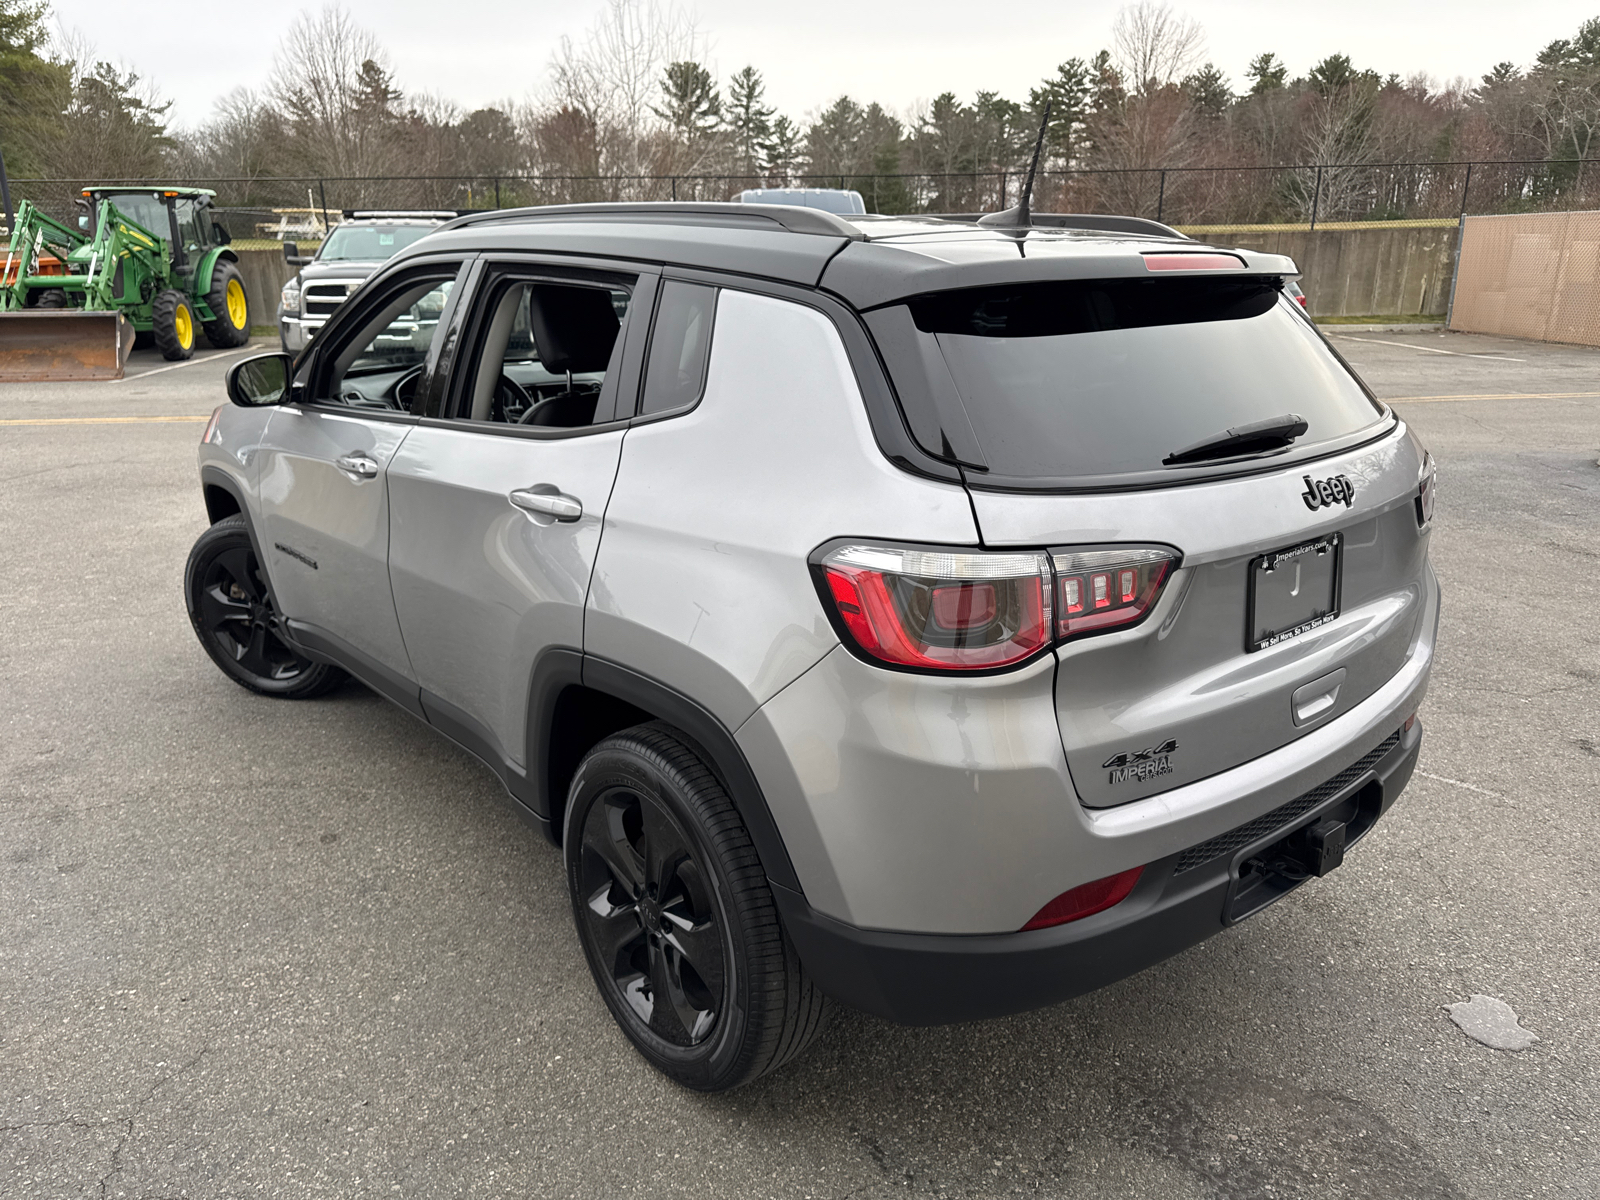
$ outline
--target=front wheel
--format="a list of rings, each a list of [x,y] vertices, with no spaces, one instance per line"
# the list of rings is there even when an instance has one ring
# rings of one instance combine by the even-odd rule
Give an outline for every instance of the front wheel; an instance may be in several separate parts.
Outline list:
[[[196,323],[193,309],[184,293],[176,289],[168,289],[157,295],[152,305],[152,331],[156,347],[168,361],[187,360],[193,356],[196,339]]]
[[[683,1085],[710,1093],[740,1086],[782,1066],[805,1048],[821,1030],[827,1003],[805,972],[780,923],[770,888],[745,826],[722,785],[697,755],[667,726],[652,723],[618,733],[596,745],[580,764],[571,788],[564,823],[564,851],[577,930],[596,983],[615,1020],[639,1052],[656,1068]]]
[[[207,305],[215,315],[214,319],[203,326],[208,341],[214,348],[227,349],[242,346],[249,340],[251,327],[250,309],[242,278],[236,266],[224,258],[214,265],[211,288],[205,298]]]
[[[294,699],[314,697],[340,684],[347,676],[338,668],[304,659],[286,640],[243,516],[234,515],[217,522],[202,534],[191,551],[185,573],[185,599],[193,627],[203,647],[223,672],[242,686],[262,694]]]

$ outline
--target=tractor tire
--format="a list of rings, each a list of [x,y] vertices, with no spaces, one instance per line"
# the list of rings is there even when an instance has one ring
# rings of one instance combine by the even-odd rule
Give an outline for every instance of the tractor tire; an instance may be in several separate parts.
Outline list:
[[[158,294],[152,305],[153,333],[156,347],[168,361],[186,360],[193,356],[197,331],[194,311],[184,293],[175,289],[168,289]]]
[[[215,320],[205,323],[204,330],[208,342],[217,349],[229,349],[244,345],[249,339],[251,327],[250,307],[241,276],[236,266],[224,258],[215,264],[212,276],[212,287],[205,297],[206,304],[216,316]]]
[[[39,292],[34,299],[33,308],[44,310],[57,310],[69,307],[69,303],[65,290],[53,288]]]

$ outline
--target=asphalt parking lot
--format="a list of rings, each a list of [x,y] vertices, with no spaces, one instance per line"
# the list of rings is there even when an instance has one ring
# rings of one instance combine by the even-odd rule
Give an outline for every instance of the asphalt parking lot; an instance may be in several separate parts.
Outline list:
[[[1600,1192],[1600,807],[1600,351],[1440,333],[1343,332],[1335,343],[1429,443],[1441,467],[1433,556],[1446,596],[1419,773],[1391,813],[1338,871],[1194,950],[1101,992],[1022,1018],[935,1029],[905,1029],[839,1010],[824,1041],[778,1076],[720,1098],[685,1094],[648,1069],[610,1023],[573,936],[558,853],[517,819],[488,770],[356,685],[314,703],[279,703],[243,692],[215,669],[191,635],[179,588],[186,552],[204,524],[193,450],[234,354],[207,353],[176,370],[142,353],[119,384],[0,385],[0,1197],[13,1197],[941,1197],[1592,1197]],[[1463,1035],[1444,1010],[1478,992],[1506,1001],[1539,1040],[1520,1054],[1491,1049]]]

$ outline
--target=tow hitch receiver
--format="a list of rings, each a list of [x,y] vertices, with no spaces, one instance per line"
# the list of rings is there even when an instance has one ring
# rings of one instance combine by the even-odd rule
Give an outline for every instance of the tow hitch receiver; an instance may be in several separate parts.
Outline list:
[[[1233,923],[1252,914],[1312,877],[1325,876],[1342,864],[1347,841],[1347,822],[1325,815],[1321,820],[1303,827],[1249,855],[1239,864],[1237,881],[1227,907],[1225,923]]]

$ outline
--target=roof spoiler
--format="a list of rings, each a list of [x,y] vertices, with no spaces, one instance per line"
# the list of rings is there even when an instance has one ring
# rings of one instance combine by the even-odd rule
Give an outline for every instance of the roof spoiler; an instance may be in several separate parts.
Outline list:
[[[554,220],[631,220],[643,223],[668,223],[685,218],[699,218],[707,222],[749,227],[754,222],[775,226],[787,232],[845,238],[856,242],[866,239],[862,230],[844,219],[820,209],[799,206],[686,201],[682,202],[639,202],[572,204],[498,210],[467,215],[450,222],[444,229],[456,229],[484,224]]]
[[[1142,218],[1105,214],[1058,214],[1033,212],[1030,217],[1032,228],[1063,228],[1192,240],[1174,228],[1156,221]],[[938,219],[976,224],[984,214],[974,213],[931,213],[922,215]]]

